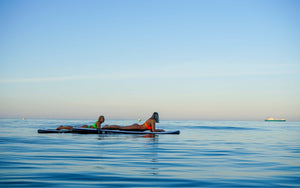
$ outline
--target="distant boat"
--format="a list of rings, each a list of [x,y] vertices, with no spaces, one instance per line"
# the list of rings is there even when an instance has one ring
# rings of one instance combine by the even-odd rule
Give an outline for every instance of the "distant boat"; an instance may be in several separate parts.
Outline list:
[[[268,121],[279,122],[284,122],[287,120],[285,119],[275,119],[271,117],[271,118],[264,119],[266,120],[264,121]]]

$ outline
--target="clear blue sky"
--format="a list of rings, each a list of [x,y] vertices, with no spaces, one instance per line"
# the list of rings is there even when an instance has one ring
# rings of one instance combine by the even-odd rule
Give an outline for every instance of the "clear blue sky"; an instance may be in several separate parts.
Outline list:
[[[96,119],[100,113],[111,119],[147,118],[156,110],[160,113],[161,119],[196,120],[262,120],[270,116],[295,121],[300,119],[300,1],[294,0],[148,0],[38,0],[0,0],[0,118],[70,118],[74,119],[89,118]]]

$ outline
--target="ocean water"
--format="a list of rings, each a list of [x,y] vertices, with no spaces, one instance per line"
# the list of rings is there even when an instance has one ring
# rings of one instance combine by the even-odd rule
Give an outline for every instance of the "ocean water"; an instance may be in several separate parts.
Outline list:
[[[69,125],[78,126],[84,124],[93,124],[92,120],[46,120],[30,119],[26,120],[0,119],[0,187],[300,187],[300,122],[215,121],[161,121],[157,126],[166,130],[181,130],[181,135],[157,135],[153,137],[146,135],[118,135],[74,134],[70,133],[62,134],[38,134],[36,129],[45,128],[55,128],[60,125]],[[113,124],[128,125],[136,122],[128,120],[112,120],[105,123]]]

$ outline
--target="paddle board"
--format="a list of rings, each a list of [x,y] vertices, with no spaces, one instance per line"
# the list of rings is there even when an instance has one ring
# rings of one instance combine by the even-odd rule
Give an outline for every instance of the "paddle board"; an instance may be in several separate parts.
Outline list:
[[[115,130],[102,129],[98,132],[98,130],[97,129],[89,128],[74,128],[73,126],[72,132],[75,133],[86,134],[180,134],[180,132],[179,130],[173,131],[159,132],[141,131],[133,131]]]
[[[38,129],[37,133],[70,133],[89,134],[180,134],[180,132],[179,130],[173,131],[159,132],[141,131],[132,131],[114,130],[108,130],[102,129],[98,131],[97,129],[91,128],[76,128],[74,126],[72,130],[64,129],[59,130],[53,129]]]
[[[72,131],[73,130],[63,129],[59,130],[53,129],[38,129],[38,133],[71,133]]]

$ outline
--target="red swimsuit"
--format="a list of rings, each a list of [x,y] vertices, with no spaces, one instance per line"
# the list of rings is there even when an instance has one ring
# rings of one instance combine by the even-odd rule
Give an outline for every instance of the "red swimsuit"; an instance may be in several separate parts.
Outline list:
[[[145,125],[147,129],[151,130],[152,128],[150,125],[149,127],[145,121]]]
[[[144,123],[147,129],[151,130],[152,128],[153,127],[149,126],[148,125],[146,122]],[[141,131],[142,129],[142,125],[140,125],[138,124],[140,128]]]

